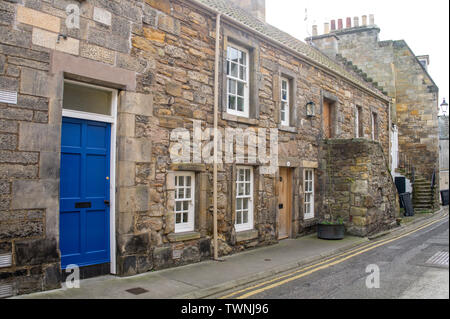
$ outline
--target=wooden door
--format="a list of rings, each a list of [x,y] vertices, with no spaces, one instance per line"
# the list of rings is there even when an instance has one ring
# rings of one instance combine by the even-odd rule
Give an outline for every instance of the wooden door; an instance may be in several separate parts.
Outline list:
[[[327,139],[331,138],[331,106],[329,102],[325,101],[323,103],[323,119],[324,137]]]
[[[289,238],[291,233],[290,231],[291,227],[291,215],[292,189],[292,177],[291,170],[287,168],[280,168],[280,175],[278,183],[279,197],[278,203],[279,205],[279,222],[278,220],[279,228],[279,239]]]

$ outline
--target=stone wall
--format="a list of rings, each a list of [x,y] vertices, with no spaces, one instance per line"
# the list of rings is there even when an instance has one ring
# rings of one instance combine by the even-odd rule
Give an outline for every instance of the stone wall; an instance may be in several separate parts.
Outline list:
[[[170,161],[171,131],[184,127],[193,135],[193,120],[200,120],[203,129],[213,126],[213,106],[215,22],[213,15],[187,1],[163,0],[116,1],[97,0],[79,1],[65,0],[43,1],[1,1],[0,46],[0,89],[18,92],[18,104],[0,104],[0,254],[12,254],[12,266],[0,269],[0,283],[13,283],[14,294],[54,288],[60,285],[59,228],[59,185],[62,97],[64,78],[119,89],[117,117],[115,224],[117,274],[125,276],[199,261],[212,256],[212,167],[208,164],[175,164]],[[321,217],[324,184],[316,184],[316,219],[305,222],[303,216],[303,169],[317,168],[323,155],[320,146],[323,136],[321,105],[325,97],[335,101],[336,113],[335,133],[337,138],[350,139],[355,136],[354,114],[356,105],[363,106],[364,138],[370,138],[370,111],[376,110],[379,115],[379,140],[385,153],[389,153],[387,100],[358,87],[336,74],[302,59],[254,34],[224,21],[221,38],[221,70],[225,70],[225,44],[232,40],[252,46],[252,113],[250,118],[240,118],[221,112],[219,128],[224,137],[225,128],[279,128],[279,165],[293,168],[293,204],[291,236],[295,237],[304,227],[312,227]],[[218,215],[220,256],[254,247],[272,244],[278,241],[277,176],[260,174],[261,163],[254,165],[254,231],[237,234],[234,229],[234,203],[236,164],[219,164],[218,185]],[[173,192],[173,174],[177,171],[194,171],[196,178],[196,219],[194,233],[174,234]],[[281,127],[279,117],[280,100],[279,85],[281,75],[292,78],[294,96],[292,101],[293,127]],[[80,5],[80,28],[66,28],[67,4]],[[307,117],[305,107],[308,101],[316,102],[316,117]],[[222,102],[225,82],[220,80]],[[57,36],[59,32],[67,34],[67,39]]]
[[[398,126],[398,138],[400,159],[405,158],[414,166],[416,175],[431,181],[433,171],[437,172],[439,163],[438,115],[438,89],[429,74],[416,57],[405,41],[379,41],[380,29],[374,25],[332,31],[331,33],[317,36],[312,38],[315,45],[332,57],[342,56],[362,70],[393,99],[392,123]],[[330,41],[334,41],[334,46],[330,46]]]
[[[324,219],[336,221],[339,217],[343,219],[349,234],[360,236],[367,236],[394,227],[399,213],[398,198],[395,185],[389,170],[388,163],[381,147],[377,142],[360,139],[353,140],[330,140],[323,143],[324,158],[320,172],[324,187],[324,206],[323,211]]]

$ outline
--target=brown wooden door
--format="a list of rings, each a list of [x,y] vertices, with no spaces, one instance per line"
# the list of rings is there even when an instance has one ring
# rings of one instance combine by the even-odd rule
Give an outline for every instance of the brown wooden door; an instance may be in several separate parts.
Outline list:
[[[323,123],[324,133],[324,137],[328,139],[331,138],[331,107],[329,102],[325,101],[323,103]]]
[[[278,182],[279,198],[278,202],[279,206],[279,239],[289,238],[291,234],[290,230],[291,226],[291,208],[292,196],[291,192],[292,188],[292,179],[291,170],[287,168],[280,168],[280,177]]]

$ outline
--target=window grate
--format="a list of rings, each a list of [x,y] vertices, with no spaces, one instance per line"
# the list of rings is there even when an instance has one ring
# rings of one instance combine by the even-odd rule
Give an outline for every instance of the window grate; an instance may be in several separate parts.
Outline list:
[[[0,90],[0,103],[15,104],[17,104],[17,92],[13,92],[9,91]]]
[[[10,254],[3,254],[1,255],[0,256],[0,268],[10,267],[12,264],[12,255]]]
[[[0,298],[12,297],[11,296],[13,295],[13,291],[11,283],[6,285],[0,285]]]

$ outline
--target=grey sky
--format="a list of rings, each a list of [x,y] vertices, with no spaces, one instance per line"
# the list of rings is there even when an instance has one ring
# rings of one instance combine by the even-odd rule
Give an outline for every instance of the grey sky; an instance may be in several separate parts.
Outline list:
[[[373,14],[375,15],[375,23],[381,29],[380,40],[405,40],[416,55],[430,55],[429,73],[440,89],[439,105],[444,97],[449,101],[449,28],[449,0],[429,0],[425,2],[421,0],[379,0],[375,1],[355,0],[266,0],[267,19],[269,23],[290,34],[302,40],[306,38],[313,24],[318,24],[319,34],[323,33],[323,25],[327,20],[343,18],[345,26],[345,18]],[[305,8],[308,8],[308,19],[305,23]]]

